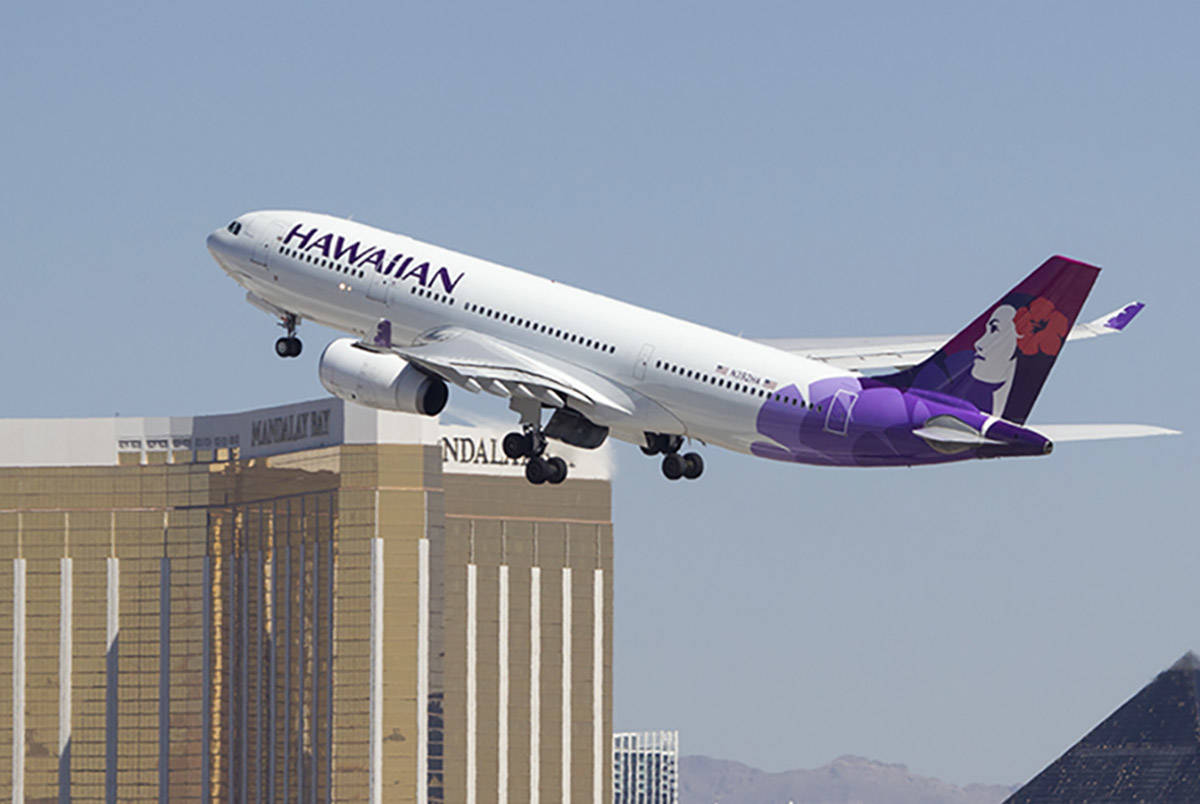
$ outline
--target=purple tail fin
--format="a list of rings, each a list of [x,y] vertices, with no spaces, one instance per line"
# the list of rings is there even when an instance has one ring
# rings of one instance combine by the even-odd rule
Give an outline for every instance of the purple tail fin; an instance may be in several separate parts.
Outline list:
[[[1090,290],[1100,268],[1056,255],[1049,259],[922,363],[878,380],[900,387],[919,389],[955,396],[975,404],[980,409],[1019,424],[1024,423]]]

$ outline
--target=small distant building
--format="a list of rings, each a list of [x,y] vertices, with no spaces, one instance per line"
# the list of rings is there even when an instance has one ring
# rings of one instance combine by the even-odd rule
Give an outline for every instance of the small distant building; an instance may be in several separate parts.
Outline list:
[[[1059,804],[1063,802],[1154,802],[1164,804],[1200,801],[1200,658],[1190,651],[1087,734],[1067,752],[1006,800],[1005,804]]]
[[[613,800],[615,804],[679,804],[678,755],[678,730],[662,731],[617,733],[613,734]]]

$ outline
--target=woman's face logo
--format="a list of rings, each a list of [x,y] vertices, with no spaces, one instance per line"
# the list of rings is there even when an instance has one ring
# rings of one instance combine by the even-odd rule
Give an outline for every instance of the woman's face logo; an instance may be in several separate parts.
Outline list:
[[[1017,347],[1018,335],[1014,321],[1016,309],[1009,305],[999,305],[990,315],[981,336],[974,344],[974,360],[971,373],[976,380],[989,383],[1006,383],[1011,379],[1015,365],[1015,356]]]

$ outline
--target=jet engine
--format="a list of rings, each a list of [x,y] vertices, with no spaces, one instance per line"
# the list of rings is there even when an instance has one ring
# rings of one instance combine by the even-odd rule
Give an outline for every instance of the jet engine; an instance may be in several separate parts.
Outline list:
[[[330,393],[344,400],[375,408],[434,416],[443,411],[448,399],[448,390],[444,381],[439,377],[425,373],[394,353],[373,351],[359,345],[354,339],[345,338],[332,341],[320,356],[319,377],[322,384]]]

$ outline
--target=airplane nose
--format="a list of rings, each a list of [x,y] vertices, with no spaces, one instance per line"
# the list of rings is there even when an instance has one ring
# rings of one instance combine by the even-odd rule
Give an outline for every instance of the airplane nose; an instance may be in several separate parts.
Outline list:
[[[210,254],[222,270],[227,273],[231,272],[235,257],[235,245],[232,241],[232,235],[224,229],[218,229],[209,234],[206,239],[206,246]]]

